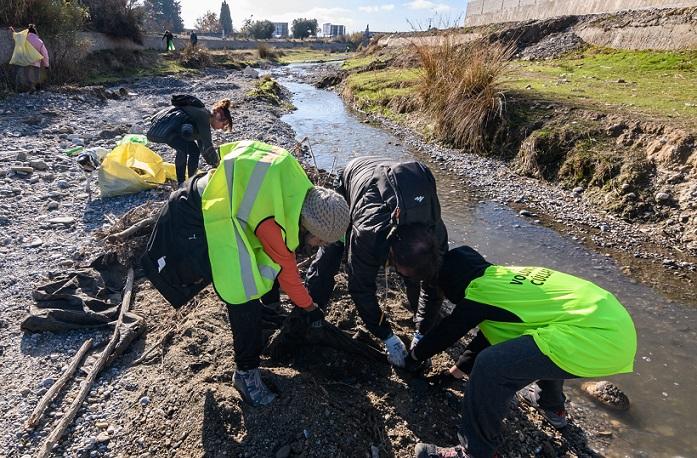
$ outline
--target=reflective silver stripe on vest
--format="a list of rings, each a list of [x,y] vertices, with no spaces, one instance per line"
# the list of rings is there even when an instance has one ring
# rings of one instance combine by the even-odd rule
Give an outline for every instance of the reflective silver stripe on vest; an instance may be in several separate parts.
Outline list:
[[[238,258],[240,265],[240,270],[246,298],[249,300],[257,294],[256,283],[254,277],[252,259],[250,254],[233,221],[231,221],[232,226],[238,251]],[[228,197],[231,206],[233,202],[233,182],[235,158],[233,157],[224,158],[226,178],[228,189]]]
[[[241,203],[238,209],[237,214],[237,218],[247,222],[251,213],[255,201],[258,195],[263,182],[271,163],[264,162],[260,159],[255,165],[250,177]]]
[[[248,250],[233,223],[234,232],[238,250],[238,256],[240,264],[241,273],[245,295],[249,301],[258,293],[254,277],[252,259]]]
[[[259,268],[260,273],[263,277],[268,279],[271,280],[275,280],[280,270],[278,271],[271,266],[265,265],[260,265]]]

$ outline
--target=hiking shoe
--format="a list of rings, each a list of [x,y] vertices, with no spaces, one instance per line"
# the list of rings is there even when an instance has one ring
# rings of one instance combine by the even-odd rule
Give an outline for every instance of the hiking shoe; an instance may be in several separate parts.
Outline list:
[[[566,411],[564,409],[556,410],[546,409],[540,406],[538,402],[539,400],[539,393],[540,389],[534,382],[517,393],[518,399],[537,409],[548,422],[557,429],[564,429],[568,424]]]
[[[399,337],[393,334],[382,342],[384,342],[388,361],[391,365],[402,368],[405,366],[405,359],[408,353],[405,345]]]
[[[246,402],[255,407],[269,405],[277,396],[267,388],[261,379],[259,368],[257,368],[246,371],[236,370],[233,376],[233,384]]]
[[[446,448],[437,447],[435,444],[419,443],[415,446],[415,458],[471,458],[472,456],[465,448],[460,445]]]

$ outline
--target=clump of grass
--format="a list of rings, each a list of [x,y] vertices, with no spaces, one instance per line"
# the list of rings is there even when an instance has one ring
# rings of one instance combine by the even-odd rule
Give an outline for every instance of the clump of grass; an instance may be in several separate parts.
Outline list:
[[[266,43],[259,43],[257,46],[257,50],[259,58],[262,59],[275,60],[284,55],[282,51],[269,47]]]
[[[280,85],[269,75],[265,75],[257,81],[254,88],[247,95],[251,97],[266,100],[275,105],[280,105],[282,97],[282,90]]]
[[[431,115],[434,121],[435,135],[442,140],[452,145],[478,153],[486,153],[490,134],[504,122],[505,97],[499,85],[509,67],[509,62],[514,51],[512,46],[499,43],[478,42],[461,44],[451,33],[440,37],[437,42],[416,39],[412,44],[420,65],[420,75],[417,86],[417,91],[422,103],[422,109]]]
[[[177,59],[180,65],[187,68],[192,68],[199,69],[211,66],[213,62],[212,57],[206,49],[198,46],[187,45],[178,55]]]

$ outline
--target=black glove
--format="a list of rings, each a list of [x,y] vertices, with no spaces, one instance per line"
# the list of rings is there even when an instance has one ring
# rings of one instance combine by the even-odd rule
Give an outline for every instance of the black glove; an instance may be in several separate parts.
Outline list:
[[[321,327],[324,319],[324,314],[320,308],[316,304],[312,304],[316,307],[313,310],[309,311],[304,310],[305,314],[305,318],[309,326],[316,328]]]
[[[424,370],[426,366],[426,361],[419,361],[414,358],[413,351],[410,351],[405,359],[405,364],[404,369],[412,373],[416,373],[420,372]]]

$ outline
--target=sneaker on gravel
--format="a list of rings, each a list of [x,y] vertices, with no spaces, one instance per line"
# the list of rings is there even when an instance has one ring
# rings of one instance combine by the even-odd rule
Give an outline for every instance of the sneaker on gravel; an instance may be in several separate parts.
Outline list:
[[[520,400],[537,409],[548,422],[557,429],[564,429],[568,424],[566,411],[563,408],[557,411],[541,407],[538,402],[539,400],[539,392],[540,390],[536,383],[534,383],[517,392],[517,396]]]
[[[276,398],[275,394],[269,390],[267,386],[262,381],[259,369],[255,368],[247,371],[235,370],[233,377],[233,384],[246,402],[255,407],[268,405]]]
[[[435,444],[419,443],[415,446],[415,458],[471,458],[472,456],[465,448],[460,445],[447,448],[437,447]]]

